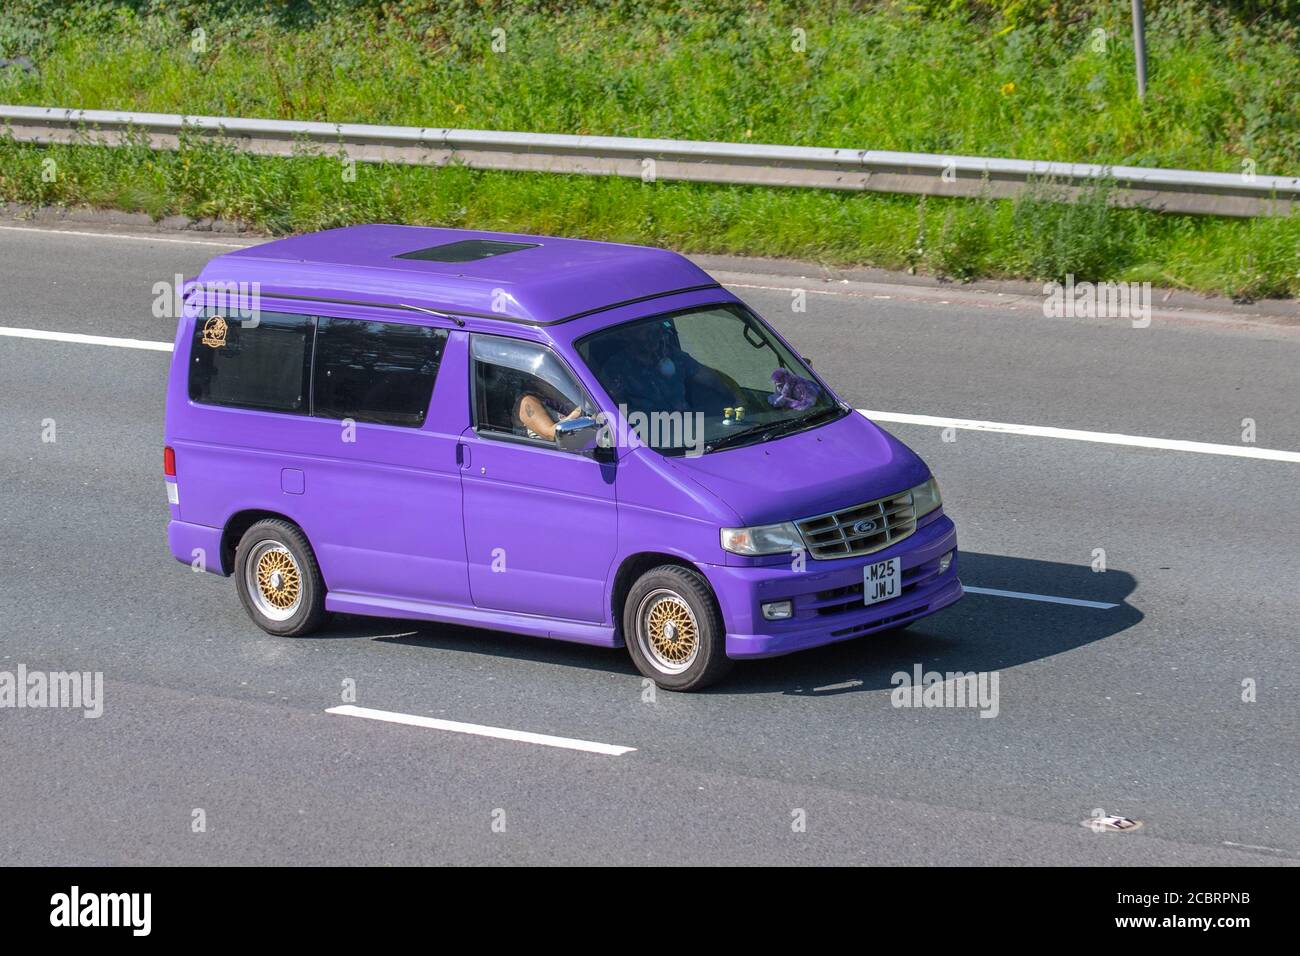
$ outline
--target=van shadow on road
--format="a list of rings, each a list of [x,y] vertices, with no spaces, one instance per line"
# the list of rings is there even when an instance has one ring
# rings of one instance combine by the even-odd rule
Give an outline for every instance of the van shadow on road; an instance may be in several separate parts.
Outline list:
[[[827,696],[892,687],[891,676],[919,664],[927,671],[992,671],[1049,657],[1116,635],[1144,619],[1141,612],[1127,603],[1137,581],[1120,569],[1097,573],[1087,566],[962,551],[959,572],[966,585],[1116,604],[1114,608],[1100,609],[973,594],[953,606],[900,631],[884,632],[777,658],[741,663],[718,685],[701,693],[716,695],[776,693],[800,696]],[[402,621],[397,635],[390,621],[341,615],[321,636],[363,638],[416,647],[437,648],[618,673],[635,674],[626,652],[488,631],[469,627]]]
[[[1116,635],[1143,620],[1143,613],[1126,602],[1137,584],[1132,575],[1120,570],[1093,572],[1092,567],[962,551],[958,571],[965,585],[1116,604],[1114,608],[1100,609],[968,593],[959,603],[902,630],[880,633],[786,657],[753,662],[735,671],[733,677],[715,689],[719,693],[781,693],[803,696],[825,696],[894,687],[890,677],[919,663],[924,671],[971,672],[998,670],[1053,656]]]

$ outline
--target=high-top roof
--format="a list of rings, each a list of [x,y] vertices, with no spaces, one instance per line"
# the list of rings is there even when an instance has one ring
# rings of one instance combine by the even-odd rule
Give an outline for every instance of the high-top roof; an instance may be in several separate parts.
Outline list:
[[[261,295],[412,306],[464,315],[473,315],[544,325],[595,312],[614,305],[717,284],[709,275],[685,258],[668,250],[603,242],[477,231],[393,225],[361,225],[287,238],[224,254],[210,261],[198,278],[201,283],[259,282]]]

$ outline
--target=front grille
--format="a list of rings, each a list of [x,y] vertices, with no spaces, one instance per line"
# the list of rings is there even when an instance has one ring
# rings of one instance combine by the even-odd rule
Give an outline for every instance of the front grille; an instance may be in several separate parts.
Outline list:
[[[881,550],[913,533],[916,529],[912,494],[908,491],[897,495],[849,507],[835,512],[796,521],[813,559],[829,559],[861,555]]]

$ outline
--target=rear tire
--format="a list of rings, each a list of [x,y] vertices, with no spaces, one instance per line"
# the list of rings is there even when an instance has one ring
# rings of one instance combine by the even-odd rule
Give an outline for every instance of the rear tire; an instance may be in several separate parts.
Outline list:
[[[252,620],[266,632],[278,636],[301,636],[317,630],[327,617],[324,606],[325,587],[315,556],[306,537],[297,526],[281,519],[265,519],[251,526],[242,537],[236,551],[234,574],[240,599]]]
[[[663,689],[686,692],[698,690],[716,682],[729,671],[733,663],[725,654],[725,629],[715,598],[706,580],[695,570],[675,565],[662,565],[643,574],[632,587],[624,603],[623,616],[623,634],[631,657],[639,671]]]

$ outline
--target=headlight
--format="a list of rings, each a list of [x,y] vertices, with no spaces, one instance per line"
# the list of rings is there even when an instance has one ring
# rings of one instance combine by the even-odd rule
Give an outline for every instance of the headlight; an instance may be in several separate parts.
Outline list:
[[[914,509],[914,517],[918,519],[939,507],[942,503],[940,490],[936,479],[932,476],[928,481],[912,489],[912,493]]]
[[[745,556],[757,556],[792,552],[803,547],[803,540],[794,524],[788,522],[777,524],[747,528],[721,528],[721,547],[725,550]]]

